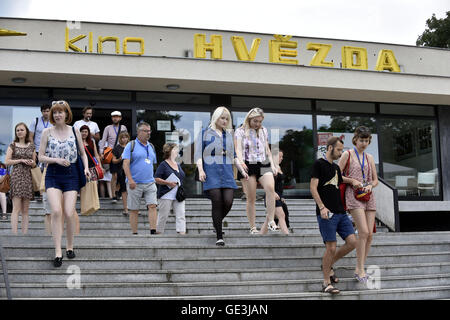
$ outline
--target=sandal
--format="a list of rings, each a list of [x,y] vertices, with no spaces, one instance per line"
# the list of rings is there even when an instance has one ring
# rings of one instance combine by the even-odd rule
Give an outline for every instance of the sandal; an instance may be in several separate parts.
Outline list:
[[[270,223],[269,221],[268,228],[269,230],[275,232],[280,231],[280,227],[277,226],[274,220],[273,219]]]
[[[7,219],[7,214],[2,214],[1,219],[6,221]]]
[[[333,275],[330,275],[330,279],[331,283],[335,283],[333,284],[339,283],[339,279],[337,278],[334,270],[332,266],[331,268],[331,271],[333,271]],[[321,264],[321,270],[323,270],[323,266]]]
[[[339,294],[340,292],[340,290],[335,287],[334,287],[331,283],[326,285],[322,284],[322,293],[328,293],[333,295],[334,294]]]
[[[250,234],[258,234],[259,232],[255,226],[254,226],[250,228]]]

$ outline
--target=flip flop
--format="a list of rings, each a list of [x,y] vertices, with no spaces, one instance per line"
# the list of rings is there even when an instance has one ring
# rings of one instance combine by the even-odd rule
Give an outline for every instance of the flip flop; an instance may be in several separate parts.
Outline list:
[[[361,277],[357,274],[355,273],[354,275],[356,280],[361,283],[366,283],[368,281],[368,277],[367,275],[363,277]]]

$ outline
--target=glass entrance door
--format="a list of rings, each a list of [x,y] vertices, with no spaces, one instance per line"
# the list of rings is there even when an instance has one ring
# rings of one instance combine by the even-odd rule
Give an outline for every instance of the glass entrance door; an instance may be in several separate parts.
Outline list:
[[[137,122],[144,121],[150,124],[152,131],[150,140],[156,148],[158,164],[163,160],[163,154],[162,150],[165,143],[171,142],[178,143],[180,147],[180,152],[178,161],[186,175],[185,182],[185,189],[188,196],[197,196],[202,195],[202,184],[194,180],[196,167],[194,160],[194,142],[196,135],[202,128],[206,128],[209,124],[210,120],[210,112],[182,111],[149,110],[141,109],[137,111]]]
[[[313,163],[313,140],[312,115],[265,112],[265,117],[262,125],[268,130],[269,138],[273,154],[278,148],[283,151],[283,160],[280,166],[286,178],[284,182],[284,195],[288,197],[309,196],[310,171]],[[233,122],[234,129],[238,128],[244,121],[247,112],[232,112]]]

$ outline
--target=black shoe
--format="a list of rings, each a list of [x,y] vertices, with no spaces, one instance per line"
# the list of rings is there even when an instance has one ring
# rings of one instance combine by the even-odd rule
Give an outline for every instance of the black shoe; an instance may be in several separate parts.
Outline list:
[[[68,259],[74,259],[76,256],[73,250],[68,250],[67,252],[66,250],[66,255]]]
[[[54,267],[61,267],[62,263],[63,257],[55,257],[54,262],[53,260]]]

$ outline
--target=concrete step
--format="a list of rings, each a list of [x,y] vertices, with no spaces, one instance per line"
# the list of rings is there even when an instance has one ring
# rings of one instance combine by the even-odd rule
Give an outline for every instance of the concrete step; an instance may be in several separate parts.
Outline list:
[[[337,295],[332,295],[325,293],[308,292],[271,294],[270,293],[256,294],[228,295],[196,296],[157,297],[112,297],[108,299],[128,299],[161,300],[246,300],[334,300],[420,300],[441,299],[446,300],[450,298],[450,286],[427,286],[429,287],[406,288],[402,288],[371,290],[343,291]]]
[[[183,257],[171,256],[161,257],[142,255],[138,257],[113,257],[100,254],[88,257],[82,250],[75,249],[77,256],[74,260],[63,259],[63,268],[75,264],[84,270],[99,269],[132,269],[173,270],[196,269],[200,270],[209,269],[232,269],[277,268],[301,268],[321,265],[323,250],[314,255],[305,255],[271,256],[217,256]],[[449,263],[450,251],[437,252],[388,253],[390,254],[371,253],[366,262],[366,266],[373,265],[412,264],[425,263]],[[6,259],[8,268],[13,270],[26,269],[46,270],[53,267],[54,249],[48,249],[43,255],[24,255],[18,256],[8,255]],[[340,260],[337,266],[344,265],[355,265],[355,254],[353,253]]]
[[[113,212],[110,211],[106,212],[100,212],[90,216],[85,216],[79,215],[80,222],[91,223],[110,222],[108,223],[128,222],[129,218],[123,215],[121,211]],[[206,214],[202,214],[191,212],[186,212],[185,216],[187,221],[195,223],[212,223],[212,218],[210,213]],[[303,223],[308,222],[317,224],[317,219],[315,214],[299,214],[295,213],[290,216],[290,223]],[[227,215],[224,220],[231,223],[243,223],[248,224],[248,217],[244,214],[233,214],[231,215]],[[34,214],[29,216],[29,223],[41,223],[44,219],[43,215]],[[257,223],[263,223],[266,219],[265,215],[257,215],[256,218]],[[175,214],[170,213],[167,221],[171,222],[175,221]],[[146,217],[147,215],[140,214],[141,217]],[[18,221],[22,221],[20,217]]]
[[[181,270],[163,270],[141,269],[141,268],[121,270],[111,269],[90,269],[86,270],[79,267],[82,283],[109,282],[215,282],[225,282],[284,280],[293,280],[313,278],[318,280],[323,276],[320,268],[316,267],[294,268],[268,268],[248,269],[244,270],[238,269],[219,269],[191,270],[187,269]],[[50,268],[41,270],[31,269],[13,269],[9,270],[9,279],[11,283],[51,283],[66,282],[68,277],[67,269],[63,268],[61,269]],[[394,276],[433,274],[450,274],[450,262],[445,263],[424,263],[400,265],[380,265],[380,278]],[[353,278],[354,266],[341,266],[335,268],[336,275],[340,278]],[[77,264],[70,264],[70,266],[78,266]]]
[[[147,241],[142,238],[151,238],[152,243],[156,245],[162,244],[183,245],[187,242],[196,245],[203,245],[214,240],[214,234],[212,231],[208,234],[196,235],[191,234],[181,235],[171,233],[167,233],[160,235],[132,235],[129,233],[119,237],[115,234],[101,235],[97,234],[93,235],[85,235],[82,229],[82,234],[75,237],[75,244],[91,244],[100,242],[113,244],[132,244],[138,241]],[[293,233],[286,236],[281,234],[270,234],[269,236],[251,235],[247,233],[232,235],[225,234],[226,244],[263,244],[269,241],[273,244],[304,244],[311,243],[322,244],[322,239],[319,232],[309,235]],[[406,242],[419,242],[423,240],[446,241],[450,238],[450,232],[437,232],[431,233],[419,232],[397,233],[392,232],[388,233],[375,233],[373,239],[373,243],[395,242],[400,245]],[[40,243],[51,242],[51,236],[43,234],[31,235],[33,234],[12,236],[8,228],[4,235],[0,237],[0,241],[4,244],[17,244]],[[337,240],[338,245],[344,244],[344,241],[338,237]],[[66,241],[63,235],[63,243]]]
[[[322,279],[295,280],[259,281],[219,282],[202,283],[198,282],[164,283],[153,282],[99,283],[81,283],[81,289],[67,289],[67,282],[59,283],[11,283],[11,290],[13,295],[22,297],[31,298],[35,296],[52,298],[61,297],[94,297],[98,296],[105,297],[120,296],[124,297],[129,296],[168,296],[209,296],[218,294],[225,295],[294,293],[303,292],[320,292]],[[434,274],[430,275],[386,276],[382,278],[381,283],[383,289],[406,288],[439,286],[444,287],[450,286],[450,278],[448,274]],[[349,278],[341,278],[339,289],[345,291],[366,290],[368,286]]]
[[[126,244],[128,243],[113,245],[109,243],[83,244],[78,244],[76,247],[80,256],[91,257],[118,257],[135,258],[144,256],[153,257],[196,257],[200,256],[207,257],[229,257],[252,256],[270,256],[274,258],[280,256],[296,255],[300,256],[315,255],[319,253],[323,253],[323,244],[312,243],[308,244],[272,244],[269,240],[271,236],[267,236],[267,243],[229,244],[224,247],[219,248],[215,246],[215,238],[210,239],[210,243],[200,244],[192,244],[188,242],[183,246],[177,245],[155,243],[151,241],[151,237],[147,238],[143,238],[141,242],[132,244]],[[410,242],[402,243],[401,246],[396,242],[372,243],[371,253],[386,254],[394,252],[402,253],[423,252],[437,252],[450,251],[450,240],[446,241],[432,241]],[[13,256],[17,257],[28,256],[45,256],[53,249],[53,245],[50,241],[46,243],[32,244],[4,244],[3,247],[7,256]]]

